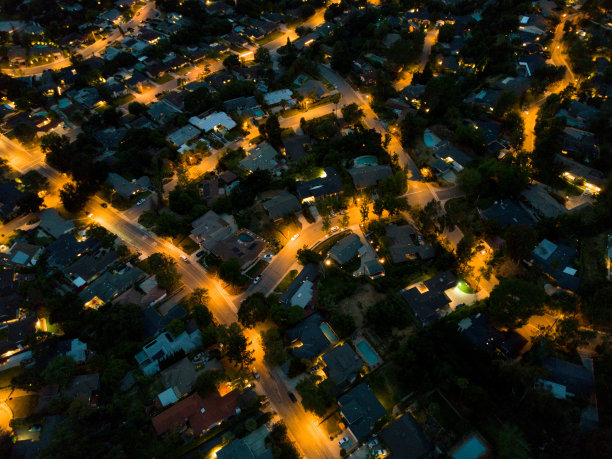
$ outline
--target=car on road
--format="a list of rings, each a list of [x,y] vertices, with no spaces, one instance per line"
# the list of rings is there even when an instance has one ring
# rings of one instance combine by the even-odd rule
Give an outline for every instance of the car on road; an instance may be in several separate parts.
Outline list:
[[[253,281],[253,285],[255,285],[260,281],[261,277],[260,275],[259,275],[255,277]]]
[[[93,213],[88,211],[85,211],[85,212],[88,218],[89,216],[89,218],[93,217]]]
[[[198,251],[196,254],[197,259],[198,258],[202,257],[205,253],[205,251],[204,250],[200,250],[202,251]]]
[[[339,226],[334,226],[330,228],[330,232],[333,233],[339,230]]]
[[[189,259],[184,255],[181,255],[180,257],[184,262],[189,263],[190,263]]]
[[[140,205],[144,204],[145,200],[144,198],[142,199],[140,199],[137,203],[136,205],[138,206],[142,206]]]
[[[295,234],[293,237],[292,235],[291,241],[295,241],[299,236],[299,233]]]
[[[294,393],[290,391],[289,390],[288,395],[292,402],[297,402],[297,399]]]
[[[103,203],[102,202],[101,207],[106,208],[108,207],[108,204],[107,203]]]
[[[375,438],[374,438],[367,444],[368,448],[372,448],[377,445],[378,445],[378,440]]]
[[[261,379],[260,378],[260,377],[259,373],[255,370],[253,370],[252,375],[253,373],[253,377],[257,380]]]
[[[349,438],[345,436],[345,437],[342,438],[338,443],[339,446],[341,446],[348,442],[349,440]]]

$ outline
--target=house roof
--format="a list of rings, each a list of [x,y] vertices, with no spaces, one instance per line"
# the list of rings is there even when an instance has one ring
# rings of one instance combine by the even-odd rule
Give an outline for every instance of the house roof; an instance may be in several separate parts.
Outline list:
[[[271,170],[276,168],[278,164],[276,160],[276,157],[278,153],[266,140],[247,152],[247,156],[239,162],[240,167],[248,171],[263,170]]]
[[[479,313],[474,316],[466,318],[460,321],[458,325],[461,332],[474,346],[491,353],[500,353],[509,358],[513,358],[517,357],[524,346],[527,342],[525,338],[513,330],[502,332],[495,327],[492,322],[490,316],[486,313]]]
[[[92,251],[99,248],[99,243],[95,239],[91,238],[81,242],[76,240],[72,234],[63,234],[45,248],[48,255],[48,262],[53,266],[60,267],[64,267],[74,260],[78,255],[90,250]]]
[[[196,435],[200,435],[214,425],[222,422],[235,413],[238,407],[239,391],[233,390],[224,396],[220,396],[216,391],[204,398],[196,393],[182,400],[153,418],[153,426],[158,435],[162,435],[170,430],[184,425],[187,421]]]
[[[69,266],[64,269],[64,273],[72,279],[80,278],[85,282],[89,281],[91,278],[107,269],[112,263],[118,259],[118,255],[113,251],[104,250],[93,254],[89,254],[79,257],[79,259]]]
[[[195,126],[199,129],[207,133],[215,128],[220,125],[229,130],[236,126],[236,122],[232,119],[224,112],[217,112],[209,115],[201,119],[194,116],[189,119],[189,122]]]
[[[77,375],[66,389],[62,390],[62,395],[72,400],[77,399],[82,399],[89,401],[92,397],[100,388],[100,375],[96,373],[94,374]]]
[[[320,327],[326,322],[320,313],[316,313],[311,315],[294,326],[288,329],[286,333],[290,341],[301,343],[301,346],[292,349],[293,354],[298,358],[311,359],[315,358],[328,348],[334,340],[335,334],[330,340]]]
[[[274,197],[266,201],[262,204],[265,209],[272,220],[276,220],[284,217],[289,214],[298,212],[301,210],[301,206],[297,198],[292,194],[283,190]]]
[[[217,459],[255,459],[255,456],[249,447],[242,439],[237,438],[217,452],[216,455]]]
[[[445,313],[446,308],[451,301],[444,291],[457,285],[457,278],[449,271],[445,271],[425,281],[410,288],[402,290],[401,295],[415,314],[421,321],[425,325],[435,320]]]
[[[297,182],[297,193],[299,198],[303,200],[309,198],[316,198],[325,196],[335,194],[343,190],[343,185],[341,180],[335,169],[332,167],[324,168],[324,176],[308,181],[303,181]]]
[[[37,261],[37,257],[42,250],[41,246],[31,244],[23,242],[17,242],[9,249],[9,258],[11,262],[17,265],[27,265],[29,264],[34,265]]]
[[[544,360],[544,366],[549,370],[548,379],[558,384],[565,386],[570,393],[577,395],[589,395],[593,389],[593,377],[590,371],[583,366],[552,357],[550,357]]]
[[[79,295],[82,300],[86,303],[97,298],[103,303],[109,302],[117,296],[125,291],[133,284],[145,276],[145,272],[136,267],[132,267],[120,273],[113,273],[108,271],[93,282],[84,290]]]
[[[358,442],[361,442],[369,436],[376,421],[387,414],[385,409],[365,382],[358,385],[342,396],[338,400],[342,414],[348,424],[348,426]]]
[[[49,234],[55,238],[58,238],[64,234],[70,232],[74,227],[73,222],[62,218],[55,208],[48,208],[42,210],[39,215],[40,219],[40,223],[39,226]]]
[[[330,258],[334,259],[338,264],[342,265],[348,262],[358,255],[359,251],[363,246],[361,240],[357,234],[352,233],[338,241],[328,252]]]
[[[540,266],[550,275],[557,280],[559,286],[565,289],[573,291],[577,291],[580,281],[576,274],[576,270],[572,266],[577,253],[575,249],[564,244],[556,244],[544,238],[539,245],[533,251],[534,258],[533,262]]]
[[[34,335],[36,331],[37,316],[30,316],[26,318],[8,323],[7,328],[7,338],[0,342],[0,354],[3,354],[8,351],[16,349],[24,343],[27,338]]]
[[[431,246],[422,245],[418,242],[416,229],[410,224],[399,226],[395,224],[390,224],[385,229],[388,240],[387,250],[388,250],[394,263],[400,263],[418,255],[423,259],[430,258],[430,250]]]
[[[180,146],[194,139],[200,135],[200,130],[190,124],[178,129],[167,136],[168,141],[172,143],[177,146]]]
[[[187,316],[187,311],[179,305],[174,305],[164,316],[160,315],[155,307],[147,307],[142,311],[143,325],[143,339],[147,339],[156,335],[162,330],[166,328],[169,323],[176,319],[181,319]]]
[[[295,279],[291,283],[287,289],[283,292],[278,301],[288,306],[291,306],[293,298],[297,293],[305,282],[308,281],[314,285],[319,276],[319,270],[317,265],[313,263],[309,263],[303,267],[301,271]]]
[[[160,376],[165,388],[177,388],[179,396],[191,392],[197,376],[194,364],[186,357],[185,357],[160,372]]]
[[[316,98],[320,98],[324,96],[330,92],[320,81],[316,80],[308,80],[301,85],[297,90],[300,95],[305,98],[310,97],[311,94],[314,94]]]
[[[341,391],[350,385],[359,375],[360,371],[365,364],[358,355],[348,343],[343,344],[335,347],[321,357],[326,366],[325,371],[328,377],[332,379],[336,384],[337,391]]]
[[[246,230],[243,230],[223,240],[218,242],[212,247],[211,252],[225,261],[236,257],[242,270],[249,265],[260,256],[267,246],[266,242],[258,236]]]
[[[127,198],[139,191],[139,186],[127,180],[122,176],[118,174],[114,173],[109,173],[108,176],[107,181],[116,192],[123,197]]]
[[[219,242],[231,236],[233,231],[229,223],[223,219],[217,214],[211,210],[192,222],[193,229],[191,232],[191,236],[199,241],[204,248],[210,250]]]
[[[306,156],[307,153],[305,147],[307,145],[311,146],[313,141],[310,136],[306,135],[296,135],[283,139],[283,146],[285,150],[285,154],[293,161],[298,161]]]
[[[499,222],[502,227],[521,224],[532,226],[534,222],[529,213],[518,204],[511,200],[503,200],[499,201],[495,201],[490,207],[485,210],[480,211],[481,215],[487,220],[491,219]]]
[[[224,103],[224,108],[227,112],[231,112],[239,110],[244,110],[257,107],[259,105],[256,98],[253,95],[248,97],[240,97],[225,101]]]
[[[391,168],[387,163],[383,165],[376,165],[357,167],[349,169],[348,171],[352,178],[356,188],[372,187],[377,185],[379,181],[393,174]]]
[[[14,211],[20,198],[24,196],[22,192],[18,190],[13,182],[6,182],[4,183],[0,183],[0,215],[7,216],[11,215]]]
[[[420,425],[409,412],[398,418],[388,425],[385,429],[381,431],[380,435],[385,445],[389,448],[390,452],[389,459],[400,459],[404,457],[404,453],[409,451],[410,459],[421,459],[426,457],[433,449],[432,445],[424,434]]]

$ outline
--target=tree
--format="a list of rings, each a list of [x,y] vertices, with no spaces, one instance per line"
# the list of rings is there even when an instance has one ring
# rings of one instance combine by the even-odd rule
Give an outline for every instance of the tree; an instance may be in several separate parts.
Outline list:
[[[279,121],[277,116],[273,114],[268,117],[264,123],[259,126],[260,134],[274,147],[279,149],[282,145],[282,136],[281,138],[282,130],[280,127]]]
[[[502,279],[498,285],[492,291],[489,298],[489,311],[494,321],[503,326],[511,328],[517,328],[525,324],[532,315],[538,314],[543,311],[546,295],[543,288],[537,284],[519,279]]]
[[[322,231],[326,234],[329,230],[331,226],[331,221],[329,216],[327,215],[322,218]]]
[[[230,55],[226,57],[223,61],[223,65],[228,69],[231,69],[235,67],[239,67],[240,65],[240,60],[238,55],[234,54],[230,54]]]
[[[228,260],[223,262],[219,267],[218,273],[220,278],[226,282],[235,286],[241,285],[244,283],[245,279],[241,272],[240,264],[236,258],[232,258]]]
[[[270,311],[270,302],[262,292],[256,292],[241,302],[238,312],[238,321],[245,327],[250,328],[254,327],[257,323],[265,321],[269,317]]]
[[[36,193],[26,193],[17,201],[17,205],[22,212],[27,213],[31,213],[38,212],[43,204],[43,198],[39,197]]]
[[[121,380],[122,380],[130,367],[127,361],[122,359],[112,358],[105,368],[101,378],[101,385],[111,393],[115,391],[119,388]]]
[[[287,433],[287,429],[284,423],[280,422],[275,424],[270,433],[266,438],[266,443],[270,445],[272,454],[275,459],[300,459],[301,457],[298,451],[289,438]]]
[[[65,184],[59,192],[60,198],[65,209],[70,212],[75,213],[80,211],[83,209],[89,198],[88,194],[84,191],[83,187],[73,182],[70,182]]]
[[[131,102],[128,106],[128,110],[131,115],[137,116],[141,115],[147,111],[147,107],[143,104],[138,102]]]
[[[474,247],[476,242],[473,234],[468,232],[462,238],[457,245],[456,253],[458,261],[461,263],[467,263],[471,257],[473,252]]]
[[[328,410],[335,403],[334,390],[335,383],[330,377],[321,382],[321,377],[314,375],[308,375],[295,386],[302,399],[302,404],[306,410],[313,412],[320,417],[324,417]]]
[[[223,371],[219,370],[207,370],[200,374],[197,378],[194,385],[195,390],[201,397],[205,397],[211,393],[215,392],[217,389],[217,385],[225,379],[225,375]]]
[[[205,327],[212,323],[213,323],[213,316],[207,306],[210,298],[207,289],[201,288],[197,288],[190,294],[181,300],[181,304],[190,312],[194,320],[199,327]]]
[[[172,336],[176,337],[178,336],[185,331],[185,324],[183,320],[181,319],[174,319],[168,324],[166,328],[172,335]]]
[[[297,254],[297,258],[299,263],[304,266],[309,263],[313,263],[317,264],[322,260],[321,255],[311,250],[306,246],[302,247],[304,248],[298,249]]]
[[[225,346],[225,353],[228,359],[238,365],[242,368],[250,366],[255,360],[253,351],[248,349],[248,341],[243,332],[239,324],[234,322],[228,327],[221,328],[222,340]]]
[[[36,130],[32,125],[24,123],[19,123],[13,128],[13,133],[18,140],[23,143],[26,144],[33,142],[36,137]]]
[[[515,225],[508,227],[504,234],[506,251],[512,260],[518,261],[529,258],[532,250],[535,246],[538,240],[536,230],[528,225]]]
[[[75,361],[72,357],[60,355],[54,358],[49,364],[42,374],[43,378],[47,384],[57,384],[61,387],[66,387],[72,380],[75,377],[77,369],[77,365]]]
[[[265,66],[270,65],[272,61],[270,53],[268,49],[262,46],[260,46],[255,53],[254,58],[255,62],[256,62]]]
[[[265,353],[265,358],[272,366],[280,366],[287,360],[288,356],[284,346],[283,340],[280,332],[278,328],[274,327],[267,330],[263,330],[261,333],[262,346]]]
[[[351,335],[356,329],[356,324],[354,318],[349,314],[344,313],[340,312],[334,312],[329,320],[334,331],[336,331],[340,338],[345,338]]]
[[[470,196],[474,196],[481,190],[481,186],[482,178],[478,170],[470,167],[466,167],[458,174],[456,182],[458,188],[465,193]]]
[[[361,204],[360,209],[360,211],[362,224],[364,224],[367,222],[369,214],[369,202],[365,201]]]
[[[348,214],[346,213],[344,214],[343,214],[339,221],[341,228],[346,228],[349,226],[350,222],[350,218]]]
[[[171,292],[178,288],[180,284],[181,277],[178,271],[176,261],[165,254],[159,253],[154,253],[145,260],[145,264],[151,274],[155,274],[158,285],[165,290]]]
[[[356,103],[352,103],[341,108],[342,115],[346,122],[350,124],[355,124],[359,122],[365,115],[363,111]]]

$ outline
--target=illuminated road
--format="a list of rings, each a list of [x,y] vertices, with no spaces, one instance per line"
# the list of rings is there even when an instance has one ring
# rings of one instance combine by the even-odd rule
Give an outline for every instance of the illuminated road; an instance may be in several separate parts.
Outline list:
[[[563,79],[551,86],[546,94],[550,92],[560,92],[570,85],[578,86],[578,81],[567,62],[565,58],[562,42],[564,24],[568,20],[573,21],[576,16],[563,17],[563,20],[556,26],[551,46],[551,62],[556,66],[563,66],[566,70]],[[547,96],[546,95],[521,112],[524,123],[525,138],[523,144],[523,149],[528,152],[534,151],[535,143],[535,127],[539,110],[541,106],[545,101]]]
[[[48,70],[59,70],[71,65],[70,58],[67,57],[45,64],[35,66],[14,68],[4,68],[0,69],[4,73],[13,76],[26,76],[39,75]],[[114,42],[123,38],[122,32],[118,26],[116,29],[103,39],[97,40],[92,44],[83,49],[76,51],[76,54],[80,55],[84,58],[88,58],[103,51]],[[120,26],[126,29],[131,28],[135,30],[147,19],[153,18],[156,12],[154,8],[156,2],[149,2],[138,10],[129,22]]]
[[[417,66],[413,68],[406,69],[401,76],[394,84],[395,88],[399,91],[411,84],[415,72],[422,72],[429,58],[432,46],[436,44],[439,31],[439,28],[433,27],[425,36],[422,54]]]

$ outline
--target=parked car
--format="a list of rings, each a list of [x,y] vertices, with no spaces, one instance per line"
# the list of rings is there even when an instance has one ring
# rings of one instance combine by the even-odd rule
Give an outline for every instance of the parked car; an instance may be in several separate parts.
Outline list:
[[[196,257],[200,258],[201,257],[205,254],[205,251],[204,250],[200,250],[202,251],[198,251],[196,254]]]
[[[373,439],[366,445],[370,448],[373,448],[374,446],[378,445],[378,441],[377,439]]]
[[[261,379],[260,378],[260,377],[259,373],[255,370],[253,370],[253,377],[257,380]]]
[[[292,402],[297,402],[297,399],[294,393],[290,391],[289,390],[288,395]]]
[[[350,440],[349,439],[349,438],[345,436],[345,437],[342,438],[338,443],[339,446],[341,446]]]
[[[333,233],[339,230],[339,226],[334,226],[330,228],[330,233]]]
[[[299,236],[299,233],[295,234],[293,237],[292,235],[291,241],[295,241]]]
[[[180,258],[185,262],[189,262],[188,258],[184,255],[181,255]]]
[[[144,198],[142,199],[140,199],[137,203],[136,205],[138,206],[142,206],[140,205],[144,204],[145,200]]]
[[[254,286],[255,285],[260,281],[261,277],[262,276],[256,276],[253,281]]]
[[[106,208],[108,207],[108,204],[107,203],[103,203],[102,202],[101,207]]]

